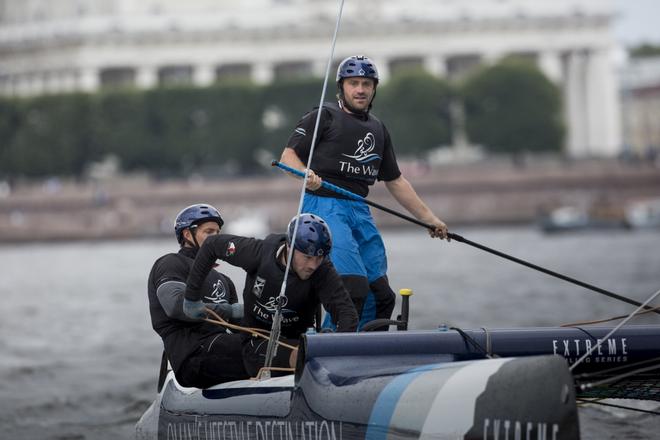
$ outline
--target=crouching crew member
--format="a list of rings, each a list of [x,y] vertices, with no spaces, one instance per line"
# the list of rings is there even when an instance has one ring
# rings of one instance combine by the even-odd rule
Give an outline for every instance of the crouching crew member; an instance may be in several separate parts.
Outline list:
[[[217,235],[208,237],[198,253],[187,281],[184,309],[192,318],[202,312],[205,304],[201,302],[203,281],[218,258],[246,270],[245,288],[243,292],[244,314],[242,325],[267,330],[271,329],[277,303],[283,281],[289,252],[293,252],[285,293],[286,299],[282,308],[281,335],[289,345],[297,345],[300,334],[313,325],[317,308],[321,303],[337,325],[337,332],[356,331],[358,320],[357,313],[348,293],[328,256],[332,246],[331,232],[322,218],[311,214],[301,214],[295,240],[293,238],[295,218],[289,224],[287,234],[272,234],[264,239],[259,239],[230,235]],[[245,334],[243,338],[243,359],[247,372],[253,377],[265,363],[268,341]],[[290,350],[279,347],[272,363],[272,367],[293,367],[293,361]]]
[[[220,231],[223,221],[217,209],[207,204],[196,204],[183,209],[177,216],[175,222],[175,234],[180,246],[178,253],[169,253],[159,258],[152,267],[148,281],[148,294],[151,319],[153,328],[162,338],[166,354],[174,371],[177,380],[182,386],[204,388],[223,382],[247,378],[242,359],[240,334],[230,334],[224,327],[202,321],[198,318],[192,319],[184,314],[183,307],[186,280],[201,245]],[[200,302],[206,307],[213,310],[228,321],[239,322],[243,313],[242,306],[238,301],[234,284],[225,274],[209,269],[197,284]]]

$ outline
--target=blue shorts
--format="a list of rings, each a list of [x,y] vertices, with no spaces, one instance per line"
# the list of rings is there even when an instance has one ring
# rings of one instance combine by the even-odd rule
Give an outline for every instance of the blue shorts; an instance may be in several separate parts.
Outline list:
[[[302,211],[318,215],[325,220],[331,230],[333,245],[330,257],[337,271],[341,275],[364,276],[370,283],[387,274],[387,260],[384,244],[371,215],[368,205],[363,202],[351,200],[326,197],[321,197],[307,193],[304,198]],[[369,293],[361,316],[360,325],[375,318],[375,305],[373,294]]]
[[[342,275],[354,275],[367,277],[370,284],[387,273],[387,262],[384,244],[371,215],[368,205],[363,202],[325,197],[321,197],[311,194],[306,194],[304,199],[302,212],[317,214],[326,221],[331,231],[333,241],[333,245],[330,257],[338,273]]]

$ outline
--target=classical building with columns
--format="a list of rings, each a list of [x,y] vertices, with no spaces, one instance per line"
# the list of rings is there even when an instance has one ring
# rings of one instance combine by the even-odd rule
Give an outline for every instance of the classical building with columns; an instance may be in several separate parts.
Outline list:
[[[141,88],[175,84],[207,85],[233,78],[248,78],[260,84],[279,78],[325,74],[340,1],[319,0],[0,0],[0,95],[25,96],[130,86]],[[574,157],[613,156],[621,151],[620,113],[617,81],[612,56],[616,46],[611,28],[615,10],[608,0],[345,0],[333,65],[348,54],[365,53],[375,60],[384,81],[400,68],[418,65],[439,76],[458,78],[478,65],[495,62],[505,56],[516,55],[535,61],[543,72],[563,90],[568,133],[565,152]]]
[[[660,113],[660,56],[632,59],[621,73],[622,89],[623,129],[626,153],[637,157],[656,158],[660,159]]]

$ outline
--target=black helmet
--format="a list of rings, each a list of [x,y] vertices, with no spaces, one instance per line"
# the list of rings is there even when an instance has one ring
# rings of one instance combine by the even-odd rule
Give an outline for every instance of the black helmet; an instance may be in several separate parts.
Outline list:
[[[292,241],[294,242],[294,248],[303,253],[310,256],[328,256],[332,247],[332,239],[330,230],[325,221],[321,218],[315,215],[307,213],[303,213],[299,215],[298,227],[295,239],[296,240],[292,240],[295,227],[296,217],[291,220],[287,229],[287,244],[290,245]]]
[[[214,221],[221,227],[223,226],[224,222],[218,210],[209,204],[194,204],[183,209],[176,217],[174,226],[176,238],[179,243],[182,243],[183,239],[183,230],[196,227],[200,223],[208,221]]]

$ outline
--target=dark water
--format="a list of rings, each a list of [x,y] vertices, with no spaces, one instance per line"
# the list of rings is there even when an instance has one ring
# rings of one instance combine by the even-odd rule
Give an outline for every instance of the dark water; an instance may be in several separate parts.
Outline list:
[[[157,257],[176,248],[173,240],[33,245],[0,247],[0,354],[0,439],[111,439],[132,438],[135,422],[154,397],[162,343],[150,327],[145,286],[149,268]],[[406,287],[414,289],[411,308],[413,328],[435,328],[440,322],[462,327],[510,327],[551,325],[612,316],[630,311],[630,306],[506,261],[461,243],[432,241],[420,230],[385,232],[390,264],[390,280],[395,289]],[[527,228],[454,230],[467,238],[584,281],[641,301],[660,289],[660,231],[612,231],[581,234],[546,236]],[[660,417],[594,407],[580,409],[583,439],[658,439]],[[242,287],[241,271],[221,266]],[[660,323],[658,318],[651,316],[635,322]],[[659,410],[659,405],[652,403],[643,408]]]

